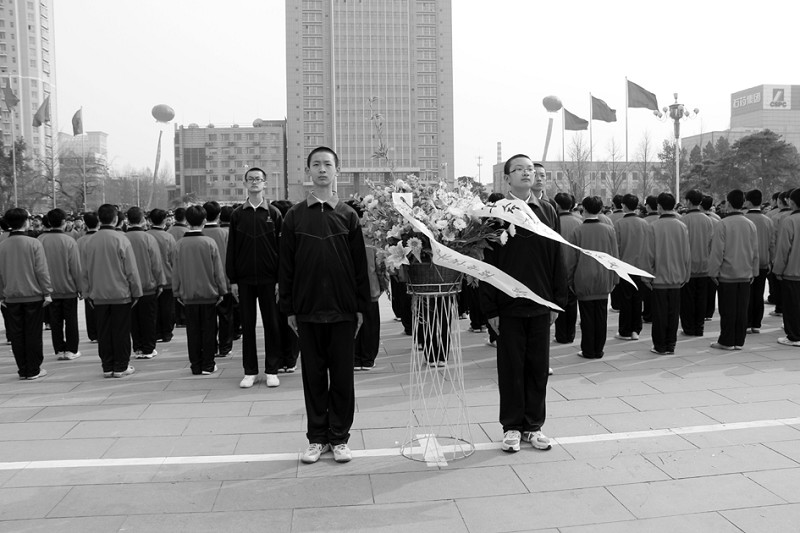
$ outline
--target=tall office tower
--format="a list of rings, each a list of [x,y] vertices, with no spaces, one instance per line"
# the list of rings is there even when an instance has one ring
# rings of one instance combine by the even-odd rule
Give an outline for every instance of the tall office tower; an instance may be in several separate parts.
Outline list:
[[[391,177],[415,173],[425,180],[453,182],[454,175],[452,40],[451,0],[286,0],[287,68],[287,166],[291,200],[302,199],[310,183],[305,176],[306,155],[315,147],[325,145],[335,149],[340,156],[342,169],[337,187],[339,197],[344,199],[355,193],[365,194],[367,179],[381,182]]]
[[[12,144],[12,139],[24,138],[28,148],[27,155],[31,157],[35,166],[38,161],[50,160],[54,155],[52,151],[58,130],[56,121],[57,113],[55,54],[53,15],[53,0],[7,0],[0,3],[0,82],[3,87],[10,86],[19,101],[14,111],[12,136],[12,119],[6,105],[2,103],[2,139],[6,151]],[[32,125],[34,115],[49,94],[50,98],[50,122],[38,127]]]

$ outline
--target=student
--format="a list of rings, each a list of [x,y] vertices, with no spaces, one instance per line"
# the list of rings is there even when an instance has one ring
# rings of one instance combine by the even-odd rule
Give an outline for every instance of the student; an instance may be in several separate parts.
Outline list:
[[[573,290],[569,287],[565,312],[559,313],[555,323],[555,342],[562,344],[571,344],[575,339],[578,310],[578,303],[577,298]],[[573,212],[575,201],[571,194],[561,192],[556,194],[554,198],[560,224],[560,234],[568,242],[574,232],[582,223],[581,217]],[[562,244],[562,253],[566,254],[573,249]]]
[[[157,239],[145,231],[146,222],[141,208],[134,206],[127,210],[128,228],[126,234],[131,243],[139,273],[142,289],[142,295],[131,314],[131,329],[134,357],[138,359],[151,359],[159,354],[156,349],[157,338],[156,327],[158,299],[166,283],[166,279],[163,268],[163,263]]]
[[[157,241],[162,262],[162,268],[165,280],[165,284],[162,291],[157,298],[156,309],[156,338],[158,343],[169,343],[173,337],[175,322],[175,305],[172,287],[172,258],[176,242],[174,237],[165,230],[165,221],[167,214],[163,209],[155,208],[149,214],[150,228],[147,232]]]
[[[109,204],[102,204],[98,210],[98,217],[101,224],[99,231],[87,243],[85,253],[85,263],[82,270],[82,286],[84,296],[95,309],[98,337],[98,350],[105,378],[123,378],[135,372],[134,366],[129,365],[131,352],[131,309],[142,295],[142,288],[135,257],[130,241],[120,232],[115,231],[118,215],[117,207]]]
[[[222,358],[228,356],[232,350],[233,340],[233,298],[226,278],[226,287],[222,297],[223,299],[216,307],[217,318],[215,324],[218,339],[217,344],[216,356]],[[215,201],[209,201],[202,205],[206,215],[206,223],[202,231],[204,235],[211,238],[217,245],[221,257],[226,258],[229,233],[229,229],[220,227],[220,205]]]
[[[651,223],[648,234],[648,250],[647,255],[649,263],[648,271],[654,275],[654,279],[649,279],[646,283],[651,286],[652,337],[653,345],[650,351],[659,355],[674,354],[677,338],[680,303],[680,288],[690,280],[690,263],[688,231],[685,224],[678,220],[674,211],[675,198],[671,193],[663,192],[657,198],[659,218]]]
[[[710,282],[708,275],[708,264],[714,225],[709,217],[704,214],[700,208],[703,197],[702,193],[695,188],[686,193],[685,197],[689,207],[681,220],[687,227],[690,247],[691,267],[691,276],[689,282],[681,288],[680,319],[683,333],[689,336],[703,336],[707,306],[707,287]]]
[[[185,213],[186,209],[184,207],[180,207],[174,210],[173,217],[174,223],[168,228],[167,232],[175,239],[176,243],[189,230],[185,222]],[[173,303],[175,316],[175,327],[181,328],[185,327],[185,317],[183,307],[175,299]]]
[[[783,325],[786,336],[778,339],[778,343],[789,346],[800,347],[800,293],[800,248],[798,244],[800,237],[800,187],[791,191],[787,198],[791,213],[783,219],[778,236],[773,271],[780,282],[780,289],[783,293],[784,300],[783,317]]]
[[[232,340],[236,341],[242,338],[242,333],[239,303],[231,294],[232,322],[233,335]],[[220,214],[220,227],[229,231],[231,218],[232,214],[236,208],[240,207],[241,204],[231,206],[227,205],[221,207]],[[227,260],[223,257],[223,261]]]
[[[80,292],[81,269],[78,246],[75,239],[65,232],[66,224],[66,213],[59,208],[49,211],[46,216],[51,230],[37,237],[43,246],[53,287],[53,302],[49,307],[52,343],[56,357],[60,360],[73,360],[81,356],[79,349],[78,312],[78,299]]]
[[[187,346],[192,374],[197,375],[210,375],[218,370],[214,360],[216,352],[216,329],[217,307],[228,289],[218,245],[212,238],[202,235],[207,216],[205,209],[200,206],[190,206],[184,214],[190,228],[176,245],[174,252],[173,292],[185,308],[187,324]]]
[[[83,219],[86,229],[85,233],[77,239],[78,248],[81,265],[85,265],[85,250],[90,238],[96,233],[99,224],[99,220],[96,212],[87,212],[83,214]],[[93,307],[88,300],[84,299],[84,312],[87,336],[90,342],[97,342],[97,332],[96,321]]]
[[[51,303],[53,290],[42,243],[28,235],[29,215],[23,208],[12,208],[5,212],[4,220],[10,231],[9,236],[0,243],[0,305],[5,309],[6,331],[7,338],[11,341],[12,351],[17,365],[19,380],[35,380],[47,376],[47,371],[41,367],[43,360],[42,332],[43,324],[43,308]]]
[[[619,251],[618,257],[623,261],[645,271],[650,267],[646,258],[648,230],[649,226],[647,222],[637,215],[639,198],[632,194],[626,194],[623,198],[623,216],[616,221],[614,225]],[[632,287],[628,282],[621,282],[616,286],[620,288],[620,310],[618,326],[618,332],[614,337],[623,340],[638,340],[642,329],[642,298],[645,288],[645,284],[640,276],[631,275],[631,279],[636,283],[637,287]]]
[[[523,298],[512,298],[488,284],[481,284],[482,304],[491,328],[498,333],[497,365],[500,400],[500,421],[504,433],[501,449],[507,452],[519,452],[521,440],[540,450],[549,450],[552,442],[541,432],[546,416],[545,402],[549,365],[549,332],[557,313],[544,306]],[[520,281],[541,297],[563,308],[567,301],[567,281],[561,243],[538,235],[518,227],[515,234],[504,246],[494,245],[486,251],[485,260]],[[534,169],[533,161],[527,155],[519,154],[508,159],[504,166],[504,178],[509,188],[508,199],[517,198],[527,203],[537,218],[556,232],[560,230],[559,220],[552,205],[537,198],[532,192]]]
[[[711,344],[712,348],[727,350],[741,349],[745,342],[747,326],[747,315],[749,304],[750,284],[759,274],[758,235],[755,225],[743,215],[742,209],[744,205],[745,195],[741,190],[736,189],[729,192],[727,196],[727,216],[719,223],[715,229],[708,269],[710,278],[718,286],[720,321],[720,334],[717,342]]]
[[[764,314],[764,295],[767,276],[775,254],[775,236],[773,220],[763,213],[760,208],[762,199],[761,191],[754,189],[746,193],[744,206],[745,210],[745,217],[756,225],[758,237],[759,273],[750,286],[750,293],[747,317],[747,333],[759,334]]]
[[[706,289],[706,302],[705,321],[710,321],[713,317],[716,306],[717,286],[709,279]],[[714,201],[712,196],[708,195],[704,195],[700,205],[701,210],[711,221],[714,229],[717,226],[721,219],[714,211]]]
[[[289,326],[288,322],[288,318],[280,308],[278,310],[278,328],[280,336],[280,344],[281,350],[278,373],[294,373],[297,368],[297,363],[300,351],[298,338]],[[273,200],[272,204],[280,211],[282,218],[285,218],[287,212],[294,204],[288,200]]]
[[[783,221],[793,212],[790,206],[789,195],[791,191],[783,191],[779,193],[777,203],[779,209],[773,218],[776,243],[777,243],[779,234]],[[775,306],[773,310],[768,314],[771,316],[781,317],[783,313],[784,302],[783,293],[780,280],[775,274],[773,269],[772,275],[773,277],[774,295],[773,302]]]
[[[306,200],[294,205],[286,215],[281,238],[280,284],[281,306],[293,331],[298,335],[302,354],[302,376],[307,419],[308,447],[301,457],[303,463],[313,463],[332,447],[336,462],[348,462],[353,457],[348,445],[355,407],[354,380],[354,341],[363,322],[363,314],[368,311],[370,295],[365,244],[358,216],[352,208],[339,201],[333,189],[340,167],[337,154],[328,147],[317,147],[307,157],[306,173],[313,186]]]

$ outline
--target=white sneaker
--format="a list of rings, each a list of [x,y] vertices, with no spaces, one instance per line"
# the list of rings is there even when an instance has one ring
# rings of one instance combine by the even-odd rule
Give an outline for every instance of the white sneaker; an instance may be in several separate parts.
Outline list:
[[[82,355],[80,351],[76,352],[72,353],[74,352],[65,351],[60,353],[58,359],[61,360],[73,360],[78,358]]]
[[[25,379],[29,380],[34,380],[45,377],[47,374],[47,370],[43,369],[40,368],[40,372],[36,375],[34,376],[30,376]]]
[[[330,445],[328,444],[311,443],[305,451],[301,456],[301,460],[303,463],[310,464],[317,462],[322,454],[330,451]]]
[[[522,440],[531,444],[533,448],[546,451],[551,449],[552,447],[550,439],[544,435],[541,431],[528,431],[522,433]]]
[[[636,332],[632,332],[631,335],[631,339],[634,340],[639,340],[639,334]]]
[[[334,458],[335,462],[344,463],[348,462],[352,460],[352,454],[350,449],[347,443],[343,443],[333,447]]]
[[[215,363],[213,370],[209,371],[201,371],[201,375],[210,375],[217,372],[218,368],[216,364]]]
[[[117,378],[121,378],[126,377],[135,373],[135,368],[131,365],[129,365],[127,369],[125,371],[121,372],[114,372],[112,376],[112,377]]]
[[[505,432],[501,446],[501,450],[508,452],[516,452],[520,450],[520,443],[521,435],[519,431],[514,430],[510,430]]]
[[[782,337],[777,340],[779,344],[796,347],[800,347],[800,341],[792,341],[787,338],[789,337]]]
[[[243,379],[241,380],[240,384],[240,388],[250,388],[256,383],[258,375],[245,375]]]
[[[272,388],[277,387],[280,385],[280,381],[277,375],[275,374],[266,374],[266,386]]]
[[[103,372],[104,379],[105,378],[113,378],[114,376],[114,372],[112,371],[108,371],[110,372]]]
[[[157,356],[158,354],[157,350],[153,349],[154,350],[150,353],[146,354],[142,352],[140,352],[137,356],[138,359],[151,359]]]

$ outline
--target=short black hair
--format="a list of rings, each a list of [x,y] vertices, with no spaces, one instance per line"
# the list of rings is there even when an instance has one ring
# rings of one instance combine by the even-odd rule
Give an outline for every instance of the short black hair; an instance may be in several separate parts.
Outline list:
[[[623,195],[620,194],[616,194],[612,199],[612,203],[617,209],[621,209],[622,207],[623,199]]]
[[[56,208],[49,211],[46,215],[46,219],[48,220],[49,226],[51,229],[55,229],[60,228],[66,219],[66,212],[59,208]]]
[[[234,209],[232,206],[222,206],[220,210],[220,222],[230,222],[232,213],[233,213]]]
[[[210,222],[217,219],[220,213],[220,206],[218,202],[212,200],[203,204],[203,207],[206,213],[206,220]]]
[[[144,220],[144,213],[142,209],[138,206],[134,206],[127,209],[126,216],[128,223],[137,225],[142,223]]]
[[[521,158],[526,158],[530,160],[532,159],[528,156],[524,154],[516,154],[511,157],[507,160],[506,161],[504,165],[504,175],[510,175],[510,167],[511,163],[514,159]]]
[[[710,210],[713,206],[714,201],[712,196],[708,195],[704,195],[700,205],[705,210]]]
[[[244,178],[245,180],[248,173],[254,171],[260,171],[265,180],[266,178],[266,173],[262,168],[255,166],[246,169],[243,176],[243,180]]]
[[[800,207],[800,188],[796,188],[791,191],[789,198],[790,199],[796,204],[796,206]]]
[[[167,212],[164,210],[159,208],[155,208],[150,211],[148,218],[155,225],[162,225],[167,216]]]
[[[193,205],[185,210],[185,219],[190,226],[197,227],[201,226],[206,219],[207,215],[206,211],[203,206],[197,205]]]
[[[569,193],[564,192],[560,192],[555,195],[554,200],[558,206],[562,209],[567,211],[571,210],[574,206],[574,201],[572,197]]]
[[[545,168],[543,164],[538,162],[534,162],[533,165],[534,167],[538,167],[543,169]]]
[[[97,212],[92,211],[90,212],[85,212],[83,215],[83,220],[87,227],[87,228],[94,229],[99,225],[99,221]]]
[[[739,189],[734,189],[729,192],[726,197],[729,205],[735,209],[742,209],[744,204],[745,199],[745,195],[743,191]]]
[[[505,198],[505,196],[501,193],[497,192],[493,192],[488,196],[487,201],[489,203],[494,203]]]
[[[602,199],[598,196],[588,196],[583,199],[581,204],[586,212],[587,211],[589,214],[596,215],[601,211],[603,207],[603,203]]]
[[[622,204],[624,204],[629,210],[634,211],[636,210],[639,204],[639,198],[635,195],[630,193],[623,196],[622,200]]]
[[[686,200],[687,200],[694,206],[698,206],[702,203],[703,195],[699,190],[695,189],[690,189],[692,190],[687,191],[685,195]]]
[[[359,218],[362,218],[365,212],[364,208],[360,204],[359,202],[353,199],[345,201],[345,204],[351,207],[355,211]]]
[[[293,202],[287,199],[281,200],[275,200],[270,203],[278,209],[284,218],[289,209],[293,206]]]
[[[113,224],[114,220],[117,215],[118,211],[116,206],[111,204],[104,204],[99,207],[97,211],[99,220],[101,224]]]
[[[310,168],[311,159],[315,154],[323,152],[329,153],[333,155],[335,164],[337,169],[338,169],[340,165],[339,162],[339,158],[336,152],[332,149],[326,146],[320,146],[315,148],[308,154],[307,159],[307,163],[306,168]]]
[[[676,200],[673,194],[666,191],[659,194],[657,198],[657,204],[665,210],[670,211],[674,209],[676,204]]]
[[[750,202],[754,206],[760,206],[762,202],[763,197],[761,191],[757,189],[749,190],[745,195],[745,199]]]
[[[658,200],[656,196],[654,195],[648,195],[645,200],[645,202],[646,206],[650,208],[652,210],[656,210],[658,206]]]
[[[181,222],[185,221],[185,218],[186,208],[182,207],[180,207],[174,210],[174,218],[176,222]]]
[[[10,231],[14,231],[19,230],[23,227],[29,216],[28,212],[24,209],[18,207],[7,210],[4,216],[4,220]]]

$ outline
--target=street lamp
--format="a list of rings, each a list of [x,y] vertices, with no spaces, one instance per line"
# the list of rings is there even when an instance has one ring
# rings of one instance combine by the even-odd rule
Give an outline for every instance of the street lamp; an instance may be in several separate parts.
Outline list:
[[[669,117],[674,123],[674,133],[675,143],[674,147],[675,167],[675,198],[678,203],[680,200],[680,121],[685,118],[695,118],[699,113],[699,109],[695,108],[692,112],[688,111],[683,104],[678,103],[678,93],[674,93],[675,102],[668,107],[664,107],[662,111],[653,111],[654,115],[660,119],[666,120],[665,114],[668,113]]]

